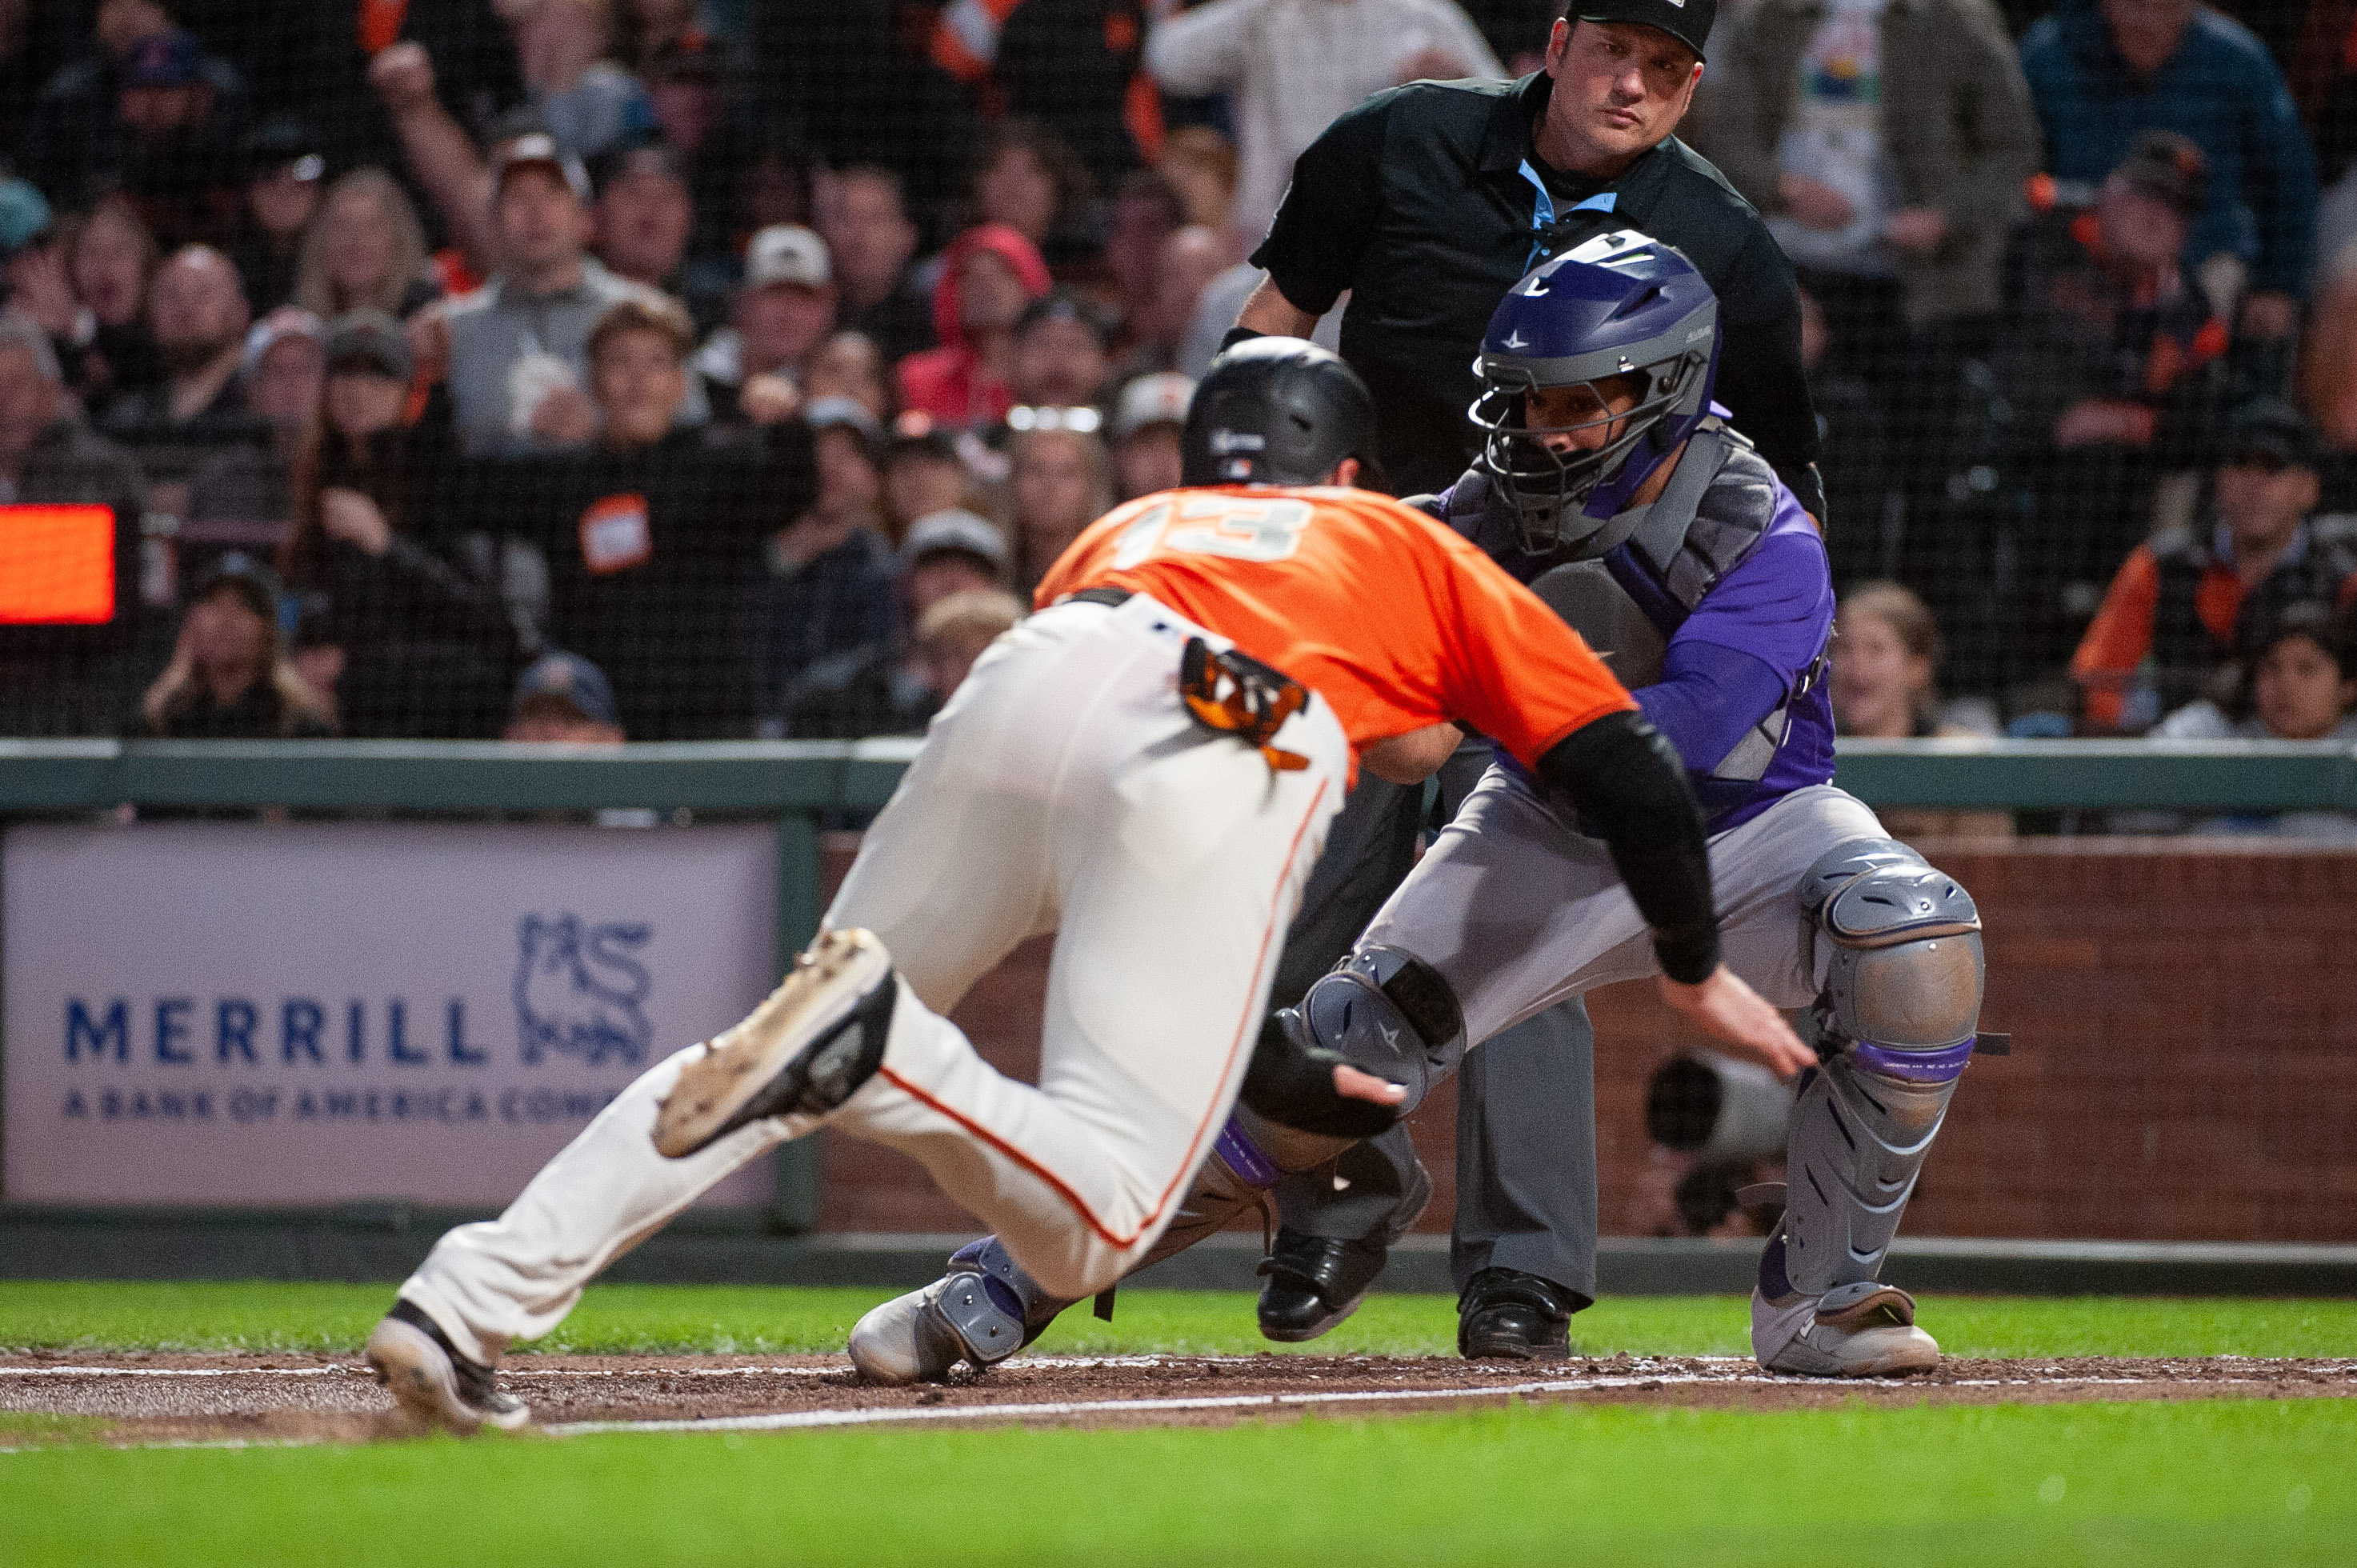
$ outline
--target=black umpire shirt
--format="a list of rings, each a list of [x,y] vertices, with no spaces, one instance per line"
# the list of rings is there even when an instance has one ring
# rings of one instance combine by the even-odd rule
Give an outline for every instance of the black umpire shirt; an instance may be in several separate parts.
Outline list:
[[[1715,393],[1797,497],[1822,522],[1825,510],[1815,473],[1817,427],[1800,358],[1801,302],[1792,266],[1759,216],[1710,163],[1673,136],[1648,151],[1611,181],[1584,181],[1544,166],[1531,133],[1548,102],[1554,81],[1542,71],[1515,82],[1420,81],[1378,93],[1338,118],[1300,157],[1270,232],[1252,259],[1297,308],[1322,315],[1349,288],[1340,352],[1371,386],[1379,413],[1383,461],[1397,494],[1440,490],[1459,477],[1476,450],[1467,411],[1480,388],[1470,365],[1496,305],[1536,261],[1607,229],[1633,228],[1680,248],[1719,296],[1722,350]]]

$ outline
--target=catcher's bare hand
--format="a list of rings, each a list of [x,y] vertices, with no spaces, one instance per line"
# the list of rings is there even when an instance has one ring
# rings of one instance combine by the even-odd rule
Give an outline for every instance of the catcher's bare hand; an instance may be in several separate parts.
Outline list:
[[[1694,1021],[1736,1055],[1765,1066],[1787,1079],[1815,1062],[1814,1053],[1803,1043],[1780,1013],[1723,964],[1700,983],[1688,986],[1661,976],[1659,983],[1662,993],[1670,1005]]]

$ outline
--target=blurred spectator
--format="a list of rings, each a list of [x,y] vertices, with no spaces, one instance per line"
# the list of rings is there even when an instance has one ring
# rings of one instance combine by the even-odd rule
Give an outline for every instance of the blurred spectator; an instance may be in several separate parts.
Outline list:
[[[113,615],[97,625],[0,625],[0,735],[99,735],[114,729],[130,693],[120,663],[129,653],[139,610],[140,518],[145,508],[145,483],[134,461],[87,427],[66,387],[48,336],[38,325],[13,312],[0,315],[0,504],[102,504],[113,511]]]
[[[638,80],[609,58],[614,45],[612,0],[517,0],[503,8],[512,26],[527,99],[563,154],[587,163],[625,139],[654,128],[653,108]]]
[[[625,738],[610,681],[595,664],[576,655],[554,650],[539,657],[518,676],[501,738],[510,742],[619,746]]]
[[[1164,15],[1150,29],[1144,64],[1166,91],[1190,96],[1228,94],[1241,171],[1231,225],[1249,239],[1265,233],[1298,156],[1337,115],[1375,91],[1415,79],[1501,78],[1504,70],[1471,22],[1450,0],[1215,0],[1189,10]]]
[[[502,564],[489,545],[449,538],[435,503],[437,486],[447,482],[447,459],[421,431],[404,423],[414,368],[409,343],[399,321],[366,308],[339,317],[328,326],[324,351],[326,373],[308,441],[296,466],[294,509],[296,527],[280,559],[290,588],[325,602],[317,658],[326,667],[346,732],[361,736],[485,738],[498,723],[520,630],[503,600]]]
[[[640,141],[611,149],[600,159],[596,178],[597,255],[615,274],[669,293],[685,304],[701,329],[710,329],[726,311],[729,281],[726,268],[694,263],[688,252],[694,223],[694,201],[683,167],[676,155],[659,141]]]
[[[255,309],[266,312],[295,299],[302,240],[319,209],[325,164],[314,139],[299,123],[280,118],[264,124],[245,139],[243,204],[231,252]]]
[[[1895,582],[1862,583],[1842,596],[1831,653],[1830,690],[1838,733],[1872,739],[1995,735],[1994,714],[1984,701],[1965,701],[1942,706],[1934,684],[1941,656],[1941,639],[1932,612],[1920,597]],[[1886,831],[1903,840],[1946,836],[2011,836],[2010,813],[1921,810],[1881,813]]]
[[[812,355],[825,338],[835,315],[836,296],[827,247],[816,233],[800,226],[782,225],[763,230],[753,238],[730,308],[731,324],[714,333],[695,357],[694,368],[708,389],[716,420],[770,425],[791,415],[804,394],[801,382]]]
[[[1210,228],[1192,224],[1176,231],[1163,243],[1157,261],[1154,296],[1145,313],[1124,323],[1131,342],[1116,375],[1125,377],[1177,369],[1181,362],[1194,315],[1210,284],[1232,265],[1231,246],[1223,237]]]
[[[1031,302],[1018,321],[1015,337],[1013,391],[1018,403],[1040,409],[1076,409],[1096,405],[1104,394],[1111,366],[1109,354],[1111,326],[1092,302],[1071,291],[1058,289]]]
[[[904,545],[916,521],[936,513],[967,507],[972,478],[951,436],[938,430],[898,436],[886,448],[882,468],[887,534]]]
[[[1062,427],[1044,426],[1017,433],[1010,444],[1009,506],[1016,560],[1015,587],[1028,596],[1068,546],[1114,503],[1110,460],[1103,443],[1095,434]]]
[[[2232,657],[2238,616],[2268,617],[2284,605],[2309,599],[2346,603],[2357,590],[2357,553],[2339,540],[2319,536],[2308,520],[2319,493],[2314,433],[2296,410],[2276,399],[2260,399],[2237,410],[2222,440],[2213,484],[2214,513],[2196,528],[2172,529],[2136,547],[2117,573],[2072,663],[2092,725],[2140,732],[2164,714],[2195,698]]]
[[[941,347],[900,360],[897,369],[900,405],[954,428],[1001,422],[1013,402],[1014,328],[1030,301],[1049,292],[1049,276],[1037,248],[1014,228],[994,222],[966,231],[950,245],[933,300],[933,319]]]
[[[53,350],[61,362],[73,366],[95,338],[96,317],[75,295],[66,258],[66,244],[55,223],[49,203],[28,181],[0,175],[0,281],[5,281],[5,309],[39,326],[49,336]],[[78,379],[68,371],[69,385]]]
[[[304,234],[297,264],[294,301],[327,319],[351,310],[372,309],[404,319],[439,295],[428,275],[426,241],[414,207],[401,185],[382,169],[355,168],[333,182]]]
[[[2239,664],[2231,693],[2224,702],[2201,699],[2168,715],[2151,734],[2158,738],[2193,740],[2255,739],[2357,742],[2357,639],[2349,613],[2313,600],[2276,606],[2262,615],[2246,608],[2238,628]],[[2114,832],[2189,831],[2205,833],[2256,833],[2345,844],[2357,843],[2357,814],[2326,810],[2192,819],[2176,813],[2115,814]]]
[[[831,660],[859,662],[890,648],[895,636],[893,551],[881,532],[880,480],[876,464],[881,430],[866,408],[845,398],[813,400],[805,417],[811,430],[818,490],[810,509],[770,536],[765,553],[766,572],[752,587],[748,613],[758,732],[771,736],[791,733],[790,720],[816,669]]]
[[[716,738],[749,733],[752,707],[743,610],[779,519],[797,515],[808,493],[807,446],[740,445],[678,422],[689,390],[693,327],[681,306],[660,295],[635,293],[605,307],[589,331],[586,348],[598,414],[597,443],[587,452],[483,465],[476,504],[535,539],[546,554],[550,581],[549,640],[597,663],[613,680],[625,728],[643,739]]]
[[[280,431],[299,432],[317,413],[325,373],[325,324],[316,314],[298,306],[285,306],[272,311],[248,331],[239,367],[247,407]]]
[[[2179,132],[2198,145],[2208,162],[2207,199],[2181,252],[2186,269],[2200,277],[2222,311],[2244,289],[2241,328],[2260,340],[2287,338],[2307,279],[2317,198],[2314,160],[2282,77],[2257,40],[2238,25],[2190,0],[2066,0],[2023,36],[2022,66],[2043,128],[2047,169],[2061,180],[2099,182],[2122,163],[2139,132],[2157,127]],[[2237,264],[2222,268],[2211,265],[2219,256]],[[2224,288],[2212,280],[2221,271],[2228,274]]]
[[[1224,237],[1230,233],[1239,172],[1238,157],[1233,145],[1217,130],[1202,124],[1175,127],[1167,137],[1160,171],[1178,192],[1188,224],[1206,228]]]
[[[1990,0],[1918,0],[1906,4],[1760,0],[1738,20],[1710,62],[1708,135],[1700,147],[1759,209],[1826,313],[1836,352],[1874,385],[1915,402],[1937,396],[1942,355],[1925,357],[1920,333],[1968,321],[1982,332],[1999,306],[1999,268],[2024,180],[2039,167],[2038,127],[2010,37]]]
[[[809,738],[843,738],[910,732],[922,727],[938,704],[927,662],[914,649],[895,641],[845,651],[807,665],[783,696],[780,710],[764,720],[763,733]],[[1003,595],[1008,556],[1004,538],[988,521],[969,512],[949,509],[920,518],[910,527],[898,554],[901,591],[911,623],[920,627],[941,603],[979,591]]]
[[[1060,139],[1038,122],[1014,119],[1000,122],[983,140],[973,165],[969,192],[974,223],[1004,226],[1018,233],[1051,264],[1061,266],[1092,259],[1102,243],[1093,223],[1094,184],[1087,169]]]
[[[149,329],[166,375],[160,386],[131,392],[114,403],[108,417],[109,429],[146,437],[192,439],[210,429],[244,426],[245,407],[237,377],[251,315],[237,271],[226,256],[207,246],[188,246],[173,255],[156,274],[148,306]]]
[[[689,252],[696,261],[712,262],[731,250],[747,166],[753,157],[750,95],[741,65],[717,38],[699,26],[691,26],[659,45],[650,57],[635,57],[633,66],[646,89],[662,142],[680,161],[691,191],[695,220]]]
[[[969,589],[953,594],[931,605],[915,625],[914,650],[933,709],[944,705],[990,644],[1024,618],[1024,606],[1012,595],[998,589]]]
[[[913,16],[931,19],[889,0],[833,0],[827,4],[760,5],[753,15],[759,76],[772,103],[793,106],[797,120],[817,151],[834,165],[869,161],[897,170],[909,184],[910,210],[924,224],[963,198],[970,154],[979,135],[975,107],[962,85],[922,55],[923,38],[909,38],[905,23]]]
[[[509,263],[483,289],[448,303],[430,337],[441,338],[436,357],[445,360],[452,414],[463,449],[474,455],[522,452],[582,444],[597,431],[596,410],[585,388],[588,331],[604,312],[623,300],[651,304],[663,296],[614,274],[585,252],[591,228],[586,173],[544,135],[527,135],[511,142],[499,164],[494,213]],[[681,401],[682,415],[692,422],[705,413],[700,392]]]
[[[909,525],[898,551],[901,591],[912,621],[920,620],[933,606],[954,594],[979,589],[1006,589],[1013,568],[1013,557],[1003,532],[985,518],[962,509],[951,508],[919,517]]]
[[[595,664],[576,655],[552,649],[530,663],[516,677],[499,738],[511,743],[613,747],[626,742],[610,682]],[[612,818],[636,826],[651,818],[652,812],[601,811],[597,816],[601,823]]]
[[[255,421],[252,440],[207,442],[194,456],[176,542],[178,572],[193,576],[221,549],[274,550],[285,544],[294,513],[291,478],[298,450],[318,410],[324,372],[324,325],[315,315],[289,305],[267,314],[246,333],[237,381],[242,407]]]
[[[898,176],[875,165],[853,165],[832,176],[819,206],[817,223],[830,251],[838,293],[838,324],[866,334],[888,361],[933,347],[936,341],[930,303],[914,283],[909,267],[918,244],[918,232],[907,211],[902,183]]]
[[[65,207],[81,207],[119,189],[137,203],[145,220],[169,244],[226,239],[234,226],[240,180],[237,153],[244,115],[243,83],[230,65],[206,54],[195,37],[172,27],[165,9],[149,0],[102,0],[97,10],[98,53],[63,69],[42,89],[16,161],[28,178]]]
[[[1186,209],[1174,185],[1156,170],[1139,169],[1124,177],[1112,202],[1104,252],[1104,263],[1113,279],[1115,317],[1125,339],[1138,337],[1154,313],[1160,283],[1160,266],[1168,241],[1186,223]]]
[[[145,734],[174,739],[322,738],[334,731],[317,698],[286,656],[278,623],[278,584],[267,568],[245,554],[225,556],[200,580],[185,614],[170,662],[145,693],[139,714]]]
[[[1189,378],[1168,371],[1139,376],[1122,388],[1113,425],[1114,444],[1112,458],[1119,500],[1177,488],[1181,484],[1180,433],[1196,384]]]
[[[1831,513],[1844,521],[1825,539],[1835,586],[1899,575],[1906,550],[1906,500],[1900,490],[1905,470],[1890,453],[1886,403],[1861,375],[1828,357],[1833,339],[1824,311],[1805,288],[1802,292],[1801,358],[1816,418],[1821,449],[1840,455],[1824,477]],[[1926,547],[1935,555],[1946,540],[1918,541],[1918,554]],[[1915,456],[1916,462],[1926,462],[1938,454],[1936,449]]]
[[[931,39],[933,60],[978,89],[984,102],[1042,123],[1076,153],[1103,189],[1142,162],[1153,162],[1162,131],[1159,109],[1148,84],[1139,75],[1140,48],[1153,0],[965,0],[945,8]]]
[[[830,396],[848,398],[863,406],[879,423],[888,411],[888,395],[885,362],[873,341],[858,331],[838,331],[829,336],[809,357],[803,381],[804,394],[813,401]]]
[[[2299,346],[2299,399],[2318,426],[2330,456],[2324,460],[2324,511],[2357,511],[2357,244],[2351,245],[2330,269],[2318,293],[2314,309]]]
[[[155,384],[162,378],[162,363],[146,322],[148,290],[161,259],[153,236],[128,200],[116,196],[101,201],[85,219],[69,220],[62,227],[60,242],[71,291],[90,314],[88,340],[77,343],[68,360],[69,379],[92,418],[102,418],[122,392]],[[76,317],[76,338],[83,325]]]
[[[2156,486],[2165,472],[2201,462],[2227,396],[2228,328],[2179,270],[2184,235],[2202,203],[2203,160],[2193,144],[2167,131],[2144,134],[2083,210],[2060,209],[2042,215],[2023,238],[2019,301],[1999,334],[1993,368],[2024,444],[2025,478],[2039,497],[2035,536],[2024,541],[2023,629],[2039,658],[2059,661],[2084,601],[2149,528]]]

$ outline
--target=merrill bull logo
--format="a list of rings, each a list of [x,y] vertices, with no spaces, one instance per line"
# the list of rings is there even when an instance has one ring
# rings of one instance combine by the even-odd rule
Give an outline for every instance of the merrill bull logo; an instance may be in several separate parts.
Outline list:
[[[551,919],[527,914],[518,926],[519,961],[513,983],[522,1060],[535,1066],[548,1051],[578,1056],[594,1067],[610,1058],[636,1067],[645,1060],[653,1031],[643,1008],[651,990],[651,976],[636,956],[651,939],[651,927],[641,923],[587,924],[569,911]]]

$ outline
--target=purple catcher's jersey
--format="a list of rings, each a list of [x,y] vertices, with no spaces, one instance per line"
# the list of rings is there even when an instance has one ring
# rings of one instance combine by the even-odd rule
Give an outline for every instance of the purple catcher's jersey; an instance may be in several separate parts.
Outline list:
[[[1836,605],[1823,539],[1792,494],[1747,446],[1731,452],[1695,510],[1723,540],[1731,530],[1756,537],[1687,607],[1649,555],[1633,541],[1617,545],[1601,564],[1665,642],[1659,680],[1632,689],[1648,719],[1679,748],[1710,832],[1735,828],[1794,789],[1831,782],[1834,771],[1834,722],[1823,665]],[[1525,584],[1572,559],[1567,552],[1534,553],[1524,548],[1512,510],[1495,491],[1487,474],[1476,468],[1425,508],[1463,533]],[[1781,708],[1785,717],[1781,736],[1757,778],[1729,778],[1713,772]]]

